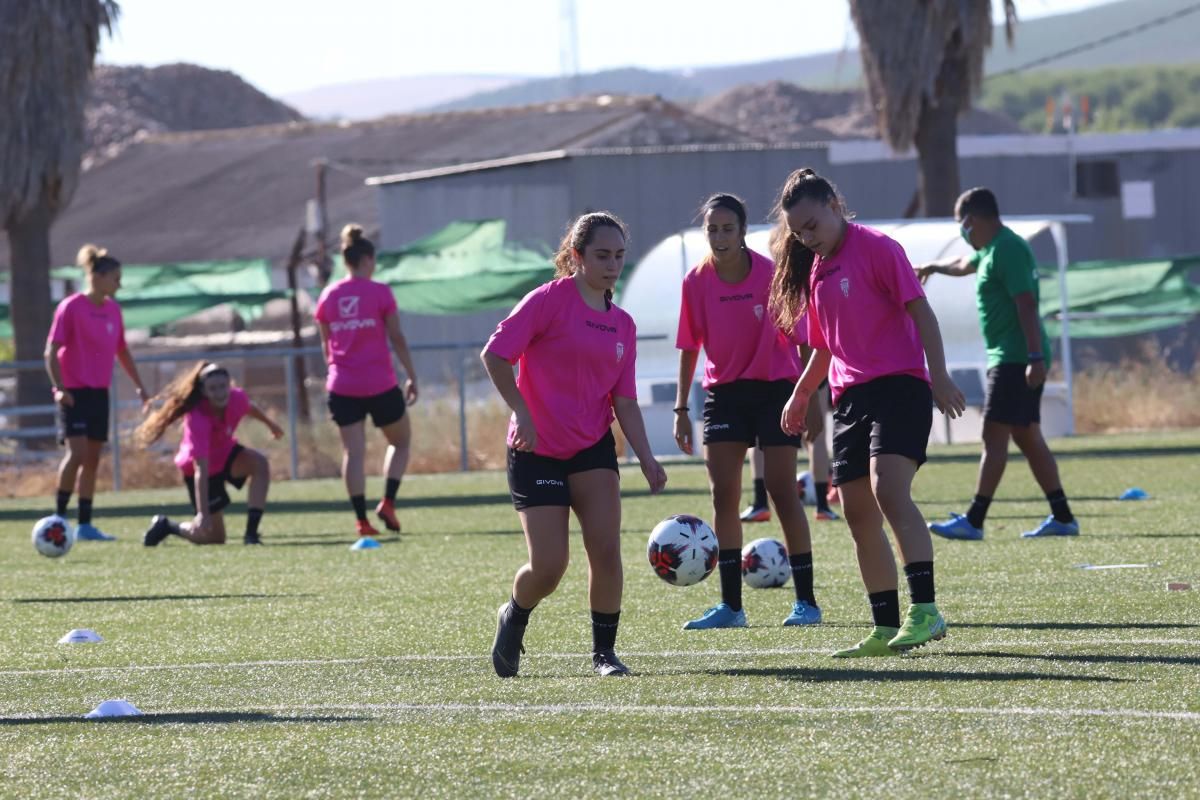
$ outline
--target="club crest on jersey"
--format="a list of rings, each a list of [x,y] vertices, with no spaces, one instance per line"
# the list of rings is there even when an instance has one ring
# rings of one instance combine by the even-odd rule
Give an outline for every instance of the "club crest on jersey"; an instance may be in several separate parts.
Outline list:
[[[615,348],[617,361],[619,362],[623,359],[624,351],[624,346],[622,342],[617,342]]]
[[[346,296],[338,299],[338,306],[339,316],[343,318],[354,318],[358,316],[359,308],[359,296]]]
[[[848,277],[843,277],[840,281],[840,287],[842,292],[844,296],[848,298],[850,291],[850,281]]]
[[[753,309],[755,316],[760,322],[763,318],[764,310],[763,304],[756,304]]]
[[[108,334],[112,335],[115,331],[115,325],[110,321],[106,322],[106,327]]]

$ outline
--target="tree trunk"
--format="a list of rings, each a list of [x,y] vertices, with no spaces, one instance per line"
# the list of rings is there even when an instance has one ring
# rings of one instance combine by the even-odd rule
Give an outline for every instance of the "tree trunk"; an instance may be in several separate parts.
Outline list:
[[[953,217],[954,206],[960,190],[957,147],[957,111],[949,101],[933,107],[925,100],[914,140],[918,156],[918,190],[920,197],[920,215],[926,217]]]
[[[957,120],[959,112],[959,98],[963,96],[963,82],[967,73],[966,57],[960,52],[954,55],[954,46],[943,62],[936,84],[935,90],[938,100],[935,106],[927,97],[923,102],[914,141],[918,156],[918,189],[920,196],[920,215],[927,217],[953,217],[955,203],[960,192],[957,145]]]
[[[15,358],[19,361],[39,361],[43,359],[44,345],[53,315],[49,276],[50,262],[49,230],[54,215],[42,204],[37,208],[19,219],[11,220],[7,230],[10,252],[10,311],[15,347]],[[33,405],[52,403],[49,379],[43,368],[17,372],[17,405]],[[41,427],[53,424],[53,415],[25,415],[18,418],[17,425],[21,428]],[[45,440],[36,440],[37,445],[54,444],[52,436]]]

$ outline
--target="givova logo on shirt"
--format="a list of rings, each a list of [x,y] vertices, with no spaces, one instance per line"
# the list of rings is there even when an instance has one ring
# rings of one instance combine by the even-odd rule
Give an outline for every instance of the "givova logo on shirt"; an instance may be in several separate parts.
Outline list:
[[[354,318],[358,317],[359,311],[359,302],[360,298],[357,296],[346,296],[338,299],[338,306],[339,316],[344,319],[347,318]]]

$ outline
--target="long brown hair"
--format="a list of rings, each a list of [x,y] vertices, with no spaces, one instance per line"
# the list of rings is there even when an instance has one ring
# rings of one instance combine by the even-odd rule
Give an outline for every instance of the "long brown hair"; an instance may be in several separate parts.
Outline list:
[[[199,361],[188,371],[178,376],[159,393],[162,402],[135,431],[135,439],[140,445],[145,446],[159,440],[172,424],[191,410],[203,399],[202,381],[210,376],[220,374],[228,376],[228,370],[214,362]]]
[[[610,227],[619,231],[624,239],[628,241],[628,230],[624,223],[614,214],[602,211],[584,214],[577,218],[568,229],[554,258],[555,279],[572,276],[575,272],[575,264],[572,256],[574,251],[582,254],[593,239],[597,228]],[[612,290],[606,290],[605,295],[606,300],[612,301]]]
[[[844,214],[849,218],[844,201],[833,184],[810,168],[804,168],[792,172],[784,183],[773,211],[776,224],[770,235],[770,247],[775,269],[770,288],[768,309],[780,330],[792,331],[807,308],[810,294],[810,276],[816,253],[804,245],[789,228],[787,222],[788,211],[803,198],[818,201],[827,205],[837,200]]]

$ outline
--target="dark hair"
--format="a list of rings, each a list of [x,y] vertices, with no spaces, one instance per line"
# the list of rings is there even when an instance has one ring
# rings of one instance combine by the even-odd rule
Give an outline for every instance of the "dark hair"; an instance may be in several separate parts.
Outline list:
[[[215,362],[199,361],[185,373],[179,376],[160,392],[158,397],[162,399],[162,405],[153,411],[135,431],[135,440],[144,447],[158,440],[173,423],[196,406],[203,399],[202,385],[204,380],[213,375],[229,375],[227,369]]]
[[[376,251],[373,243],[365,237],[363,227],[355,223],[351,223],[344,226],[341,232],[341,250],[343,259],[348,266],[356,268],[363,257],[374,257]]]
[[[747,213],[745,203],[741,198],[729,193],[714,193],[706,199],[698,211],[697,216],[701,221],[708,212],[718,208],[722,208],[730,211],[735,214],[741,227],[745,228],[747,224]]]
[[[775,271],[772,279],[768,306],[777,326],[784,331],[792,331],[807,308],[810,291],[810,275],[816,253],[801,243],[789,228],[787,222],[787,212],[803,198],[827,204],[837,201],[847,219],[851,217],[842,198],[833,184],[810,168],[804,168],[792,172],[785,181],[773,210],[776,226],[771,235],[771,254],[775,264]]]
[[[104,274],[121,267],[121,262],[108,254],[107,250],[94,244],[86,244],[78,251],[76,263],[90,275]]]
[[[554,257],[555,271],[555,279],[573,275],[575,270],[572,256],[574,252],[582,253],[592,241],[596,230],[603,227],[609,227],[618,230],[624,239],[628,240],[628,230],[624,223],[614,214],[604,211],[587,213],[577,218],[568,229]],[[607,301],[612,299],[612,290],[606,290],[605,295]]]
[[[960,219],[968,214],[989,219],[998,219],[1000,215],[998,204],[994,194],[990,189],[983,187],[974,187],[962,193],[956,201],[956,212]]]

